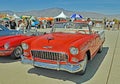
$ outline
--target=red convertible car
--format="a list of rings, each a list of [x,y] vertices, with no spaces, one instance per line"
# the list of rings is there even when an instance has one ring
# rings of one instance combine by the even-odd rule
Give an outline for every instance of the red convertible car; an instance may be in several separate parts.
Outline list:
[[[35,33],[36,35],[39,33],[35,32],[32,32],[30,31],[25,34],[21,33],[23,34],[14,35],[10,35],[0,36],[0,56],[11,56],[11,58],[15,59],[20,58],[21,54],[23,54],[23,50],[21,46],[21,42],[27,39],[29,39],[33,37],[34,37]]]
[[[31,39],[26,40],[22,42],[22,47],[24,51],[23,55],[21,55],[22,61],[22,63],[32,64],[33,66],[38,67],[46,68],[51,69],[69,71],[67,72],[74,73],[83,74],[85,73],[88,60],[92,60],[93,58],[97,53],[102,51],[102,47],[105,40],[105,35],[103,30],[97,31],[99,30],[92,30],[88,24],[86,23],[88,22],[81,22],[79,23],[55,23],[53,27],[50,32],[51,33],[46,33],[46,34],[42,36],[34,37]]]
[[[22,50],[21,46],[20,46],[22,41],[28,39],[32,37],[33,36],[19,35],[13,35],[9,36],[4,36],[0,37],[0,56],[11,56],[13,59],[20,58],[20,54],[21,55],[23,50]]]

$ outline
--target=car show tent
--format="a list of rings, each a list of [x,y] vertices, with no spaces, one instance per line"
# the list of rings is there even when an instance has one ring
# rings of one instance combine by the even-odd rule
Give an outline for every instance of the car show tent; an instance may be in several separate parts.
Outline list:
[[[52,17],[39,17],[39,21],[45,20],[49,21],[53,21],[55,19]]]
[[[72,14],[70,18],[74,18],[75,20],[75,18],[82,19],[83,17],[79,14],[73,14],[73,16]]]
[[[57,18],[61,18],[65,19],[70,18],[68,16],[63,13],[63,10],[60,14],[54,17],[56,19]]]
[[[18,19],[20,19],[20,17],[15,14],[14,13],[13,18]]]

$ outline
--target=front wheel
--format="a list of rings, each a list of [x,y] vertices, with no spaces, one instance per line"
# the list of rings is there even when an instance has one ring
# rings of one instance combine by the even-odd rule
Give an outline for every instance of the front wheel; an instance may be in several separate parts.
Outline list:
[[[11,56],[12,59],[16,59],[20,58],[20,57],[23,53],[23,48],[22,50],[21,46],[17,46],[12,53]]]
[[[80,75],[81,75],[85,74],[87,65],[88,59],[88,57],[86,53],[84,60],[83,61],[82,67],[83,66],[82,70],[78,72],[76,73]]]

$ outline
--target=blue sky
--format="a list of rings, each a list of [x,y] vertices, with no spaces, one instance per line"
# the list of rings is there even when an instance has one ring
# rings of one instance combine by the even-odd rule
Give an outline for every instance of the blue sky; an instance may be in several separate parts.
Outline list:
[[[76,11],[81,11],[88,12],[86,11],[96,12],[104,14],[120,14],[120,0],[0,0],[0,10],[5,10],[20,11],[38,10],[40,10],[44,9],[57,7],[60,8],[64,8],[65,10]]]

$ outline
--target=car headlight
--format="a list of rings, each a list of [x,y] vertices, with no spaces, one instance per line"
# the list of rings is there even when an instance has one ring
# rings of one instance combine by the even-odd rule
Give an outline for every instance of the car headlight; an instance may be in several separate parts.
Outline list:
[[[22,43],[22,47],[25,51],[26,50],[29,48],[28,44],[24,43]]]
[[[77,55],[79,51],[78,48],[72,47],[70,49],[70,53],[74,55]]]
[[[8,42],[4,44],[4,49],[7,50],[9,48],[10,44],[9,42]]]

